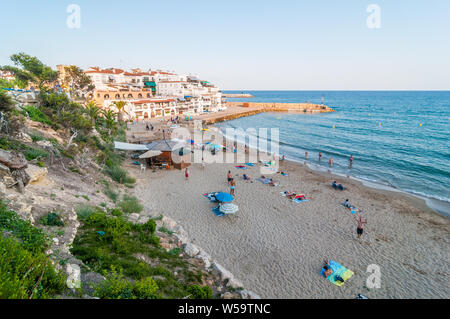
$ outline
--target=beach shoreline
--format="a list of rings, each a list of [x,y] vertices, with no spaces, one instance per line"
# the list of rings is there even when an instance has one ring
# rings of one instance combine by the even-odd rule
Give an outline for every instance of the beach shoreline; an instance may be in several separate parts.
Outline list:
[[[280,163],[280,170],[286,172],[289,176],[272,175],[281,185],[276,187],[265,185],[254,179],[260,175],[259,164],[244,170],[236,169],[237,163],[208,163],[204,169],[199,163],[191,165],[189,180],[185,180],[183,171],[147,171],[141,175],[134,168],[129,171],[138,178],[134,194],[144,202],[145,213],[154,216],[165,215],[177,221],[187,232],[194,243],[203,248],[215,259],[242,281],[245,288],[253,291],[263,298],[355,298],[358,293],[374,298],[448,298],[448,245],[450,241],[450,223],[448,218],[435,213],[424,201],[412,195],[367,187],[360,181],[323,172],[317,172],[302,164],[285,160]],[[235,216],[218,217],[211,212],[212,204],[201,195],[207,192],[229,191],[226,179],[228,169],[236,179],[236,198],[234,203],[240,207]],[[320,268],[325,259],[335,260],[356,273],[343,287],[335,286],[320,276]],[[356,222],[352,213],[340,204],[347,198],[361,211],[354,215],[369,219],[360,244],[356,238]],[[367,267],[374,264],[381,268],[382,284],[380,289],[366,289]],[[279,194],[283,191],[294,190],[310,198],[308,202],[296,204]],[[332,179],[345,185],[349,189],[342,192],[330,187]],[[243,173],[248,174],[254,182],[245,182],[242,178]]]

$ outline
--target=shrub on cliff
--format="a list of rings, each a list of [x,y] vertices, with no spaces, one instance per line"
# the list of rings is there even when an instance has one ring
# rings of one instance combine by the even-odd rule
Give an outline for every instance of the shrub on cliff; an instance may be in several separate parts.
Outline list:
[[[193,299],[211,299],[213,295],[212,290],[209,286],[203,286],[203,287],[199,285],[192,285],[187,288],[187,291],[191,294],[190,298]]]
[[[47,236],[42,231],[31,225],[29,221],[22,220],[14,211],[6,209],[4,203],[0,201],[0,299],[5,299],[10,298],[14,299],[45,298],[50,298],[64,290],[65,286],[65,277],[54,269],[51,261],[45,252],[49,245],[49,241]]]
[[[146,277],[134,283],[126,280],[121,272],[116,272],[113,268],[113,272],[105,277],[108,278],[98,286],[95,291],[96,296],[102,299],[156,299],[161,297],[157,294],[158,286],[152,277]]]
[[[118,205],[123,212],[127,214],[136,213],[140,213],[143,209],[143,205],[140,204],[137,198],[133,196],[129,196],[125,194],[123,197],[122,201]]]

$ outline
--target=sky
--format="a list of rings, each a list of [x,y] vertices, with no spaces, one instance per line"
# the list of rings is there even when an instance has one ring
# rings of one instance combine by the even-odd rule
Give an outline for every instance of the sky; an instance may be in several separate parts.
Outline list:
[[[11,64],[9,56],[20,51],[35,56],[54,68],[58,64],[74,64],[84,69],[90,66],[170,70],[184,74],[195,74],[227,90],[450,90],[450,1],[446,0],[315,0],[269,0],[212,1],[198,0],[139,1],[93,0],[24,0],[1,2],[0,65]],[[73,12],[66,12],[71,3],[80,7],[80,28],[69,28],[66,22]],[[366,20],[375,13],[366,11],[370,4],[376,4],[380,10],[378,28],[369,28]]]

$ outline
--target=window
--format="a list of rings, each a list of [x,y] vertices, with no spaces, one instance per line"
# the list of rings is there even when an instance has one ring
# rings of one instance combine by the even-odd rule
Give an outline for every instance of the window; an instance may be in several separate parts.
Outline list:
[[[138,98],[142,98],[142,94],[138,94]]]

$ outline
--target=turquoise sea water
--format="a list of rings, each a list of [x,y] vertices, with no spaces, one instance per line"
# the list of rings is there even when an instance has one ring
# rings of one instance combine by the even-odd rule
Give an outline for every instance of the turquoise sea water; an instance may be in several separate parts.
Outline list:
[[[217,124],[221,127],[264,128],[278,127],[280,131],[280,153],[293,160],[304,161],[305,151],[309,153],[307,164],[313,168],[321,170],[328,169],[328,157],[334,158],[333,172],[350,176],[374,183],[391,187],[427,198],[436,203],[446,211],[450,202],[450,91],[245,91],[255,96],[249,99],[228,99],[232,101],[271,102],[300,102],[323,103],[333,108],[337,112],[313,115],[272,113],[265,113]],[[349,169],[349,157],[352,153],[355,158],[353,167]],[[323,153],[322,162],[318,161],[318,151]],[[223,93],[242,93],[239,91],[226,91]]]

